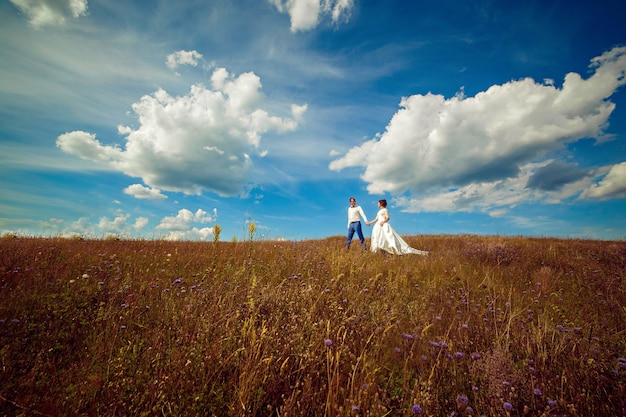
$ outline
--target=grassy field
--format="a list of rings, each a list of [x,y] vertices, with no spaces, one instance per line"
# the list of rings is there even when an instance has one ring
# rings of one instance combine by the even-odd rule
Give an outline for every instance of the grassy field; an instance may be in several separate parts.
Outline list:
[[[411,246],[430,251],[430,256],[396,256],[343,249],[344,237],[295,242],[255,241],[205,243],[107,239],[95,240],[4,236],[0,240],[0,415],[99,416],[471,416],[626,416],[626,242],[567,239],[469,236],[406,236]]]

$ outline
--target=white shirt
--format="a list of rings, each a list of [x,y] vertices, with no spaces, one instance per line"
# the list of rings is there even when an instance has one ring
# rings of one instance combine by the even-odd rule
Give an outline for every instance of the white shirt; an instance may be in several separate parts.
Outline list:
[[[368,221],[366,216],[364,212],[360,206],[353,206],[355,207],[350,206],[348,209],[348,228],[351,222],[361,221],[360,220],[361,215],[366,223]]]

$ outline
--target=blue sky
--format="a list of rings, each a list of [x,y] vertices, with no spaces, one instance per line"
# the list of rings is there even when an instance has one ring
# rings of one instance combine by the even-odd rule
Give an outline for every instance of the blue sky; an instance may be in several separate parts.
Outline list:
[[[213,225],[222,227],[221,240],[245,239],[250,220],[257,225],[257,238],[312,239],[345,234],[348,198],[354,196],[370,218],[375,217],[377,199],[388,199],[392,226],[402,234],[487,234],[622,239],[626,238],[626,25],[625,1],[524,1],[224,0],[211,1],[11,0],[0,2],[0,232],[32,235],[213,240]]]

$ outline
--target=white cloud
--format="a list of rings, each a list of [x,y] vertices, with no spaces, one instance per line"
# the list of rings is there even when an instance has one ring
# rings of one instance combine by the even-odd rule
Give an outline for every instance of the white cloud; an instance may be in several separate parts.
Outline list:
[[[194,213],[186,209],[181,209],[176,216],[164,217],[155,229],[167,231],[163,238],[170,240],[205,240],[213,234],[213,227],[204,227],[200,228],[194,225],[196,223],[205,224],[215,220],[217,213],[217,209],[213,209],[213,216],[201,209],[199,209]]]
[[[289,14],[291,22],[291,32],[311,30],[317,26],[322,16],[330,16],[332,24],[337,24],[344,20],[349,20],[353,4],[353,0],[267,0],[276,7],[279,12]]]
[[[261,84],[259,77],[250,72],[234,77],[222,68],[217,68],[211,77],[213,90],[200,85],[192,85],[189,95],[173,97],[161,89],[150,95],[145,96],[132,106],[140,125],[136,130],[129,127],[118,126],[119,133],[127,136],[124,150],[114,145],[104,145],[92,134],[81,131],[67,132],[58,137],[57,146],[66,152],[97,163],[106,165],[129,176],[141,178],[146,186],[167,191],[174,191],[200,195],[203,190],[210,190],[222,195],[236,195],[243,188],[252,165],[251,153],[258,153],[261,135],[269,131],[283,132],[295,130],[306,106],[292,106],[292,118],[283,118],[269,114],[259,106],[265,100],[260,92]]]
[[[107,216],[100,218],[98,226],[101,232],[111,234],[122,234],[128,230],[128,225],[127,221],[131,215],[127,214],[120,213],[114,218],[110,220]]]
[[[354,4],[353,0],[323,0],[322,5],[322,11],[331,14],[331,21],[336,24],[344,20],[346,21],[349,20]]]
[[[67,153],[78,155],[83,159],[99,163],[106,163],[121,158],[123,153],[120,149],[114,146],[103,146],[96,138],[94,134],[81,131],[67,133],[60,135],[57,139],[57,146]]]
[[[64,226],[64,220],[50,219],[50,228],[56,230],[59,235],[66,236],[72,236],[77,235],[91,237],[107,235],[128,235],[133,228],[136,232],[140,232],[148,225],[149,221],[147,217],[137,217],[133,223],[131,223],[131,215],[118,210],[112,219],[106,216],[101,217],[95,225],[89,217],[82,217],[66,226]]]
[[[45,229],[49,231],[54,235],[66,237],[81,236],[89,238],[93,238],[100,237],[104,234],[115,235],[123,234],[129,231],[127,221],[130,216],[119,212],[113,220],[106,217],[101,217],[97,223],[93,223],[92,219],[88,217],[81,217],[67,224],[65,220],[51,218],[48,222],[42,222],[40,229]]]
[[[124,189],[124,193],[132,196],[138,199],[145,199],[152,200],[167,199],[168,197],[162,194],[160,190],[154,188],[146,187],[140,184],[133,184]]]
[[[213,234],[213,227],[207,227],[199,229],[194,227],[190,230],[186,231],[171,231],[166,235],[164,237],[165,240],[173,240],[177,241],[182,240],[208,240]]]
[[[489,212],[489,216],[496,218],[498,218],[503,216],[508,212],[504,209],[499,209]]]
[[[589,187],[581,196],[583,198],[595,198],[599,199],[610,198],[622,198],[626,197],[626,162],[622,162],[622,163],[612,166],[607,174],[600,182]]]
[[[79,219],[73,222],[67,227],[61,231],[61,235],[66,236],[70,236],[75,234],[80,235],[95,235],[95,229],[88,217],[80,217]]]
[[[18,9],[28,17],[30,25],[38,29],[47,26],[57,26],[65,24],[67,17],[78,18],[87,14],[88,6],[87,0],[10,0]]]
[[[200,208],[194,213],[187,209],[181,209],[176,216],[172,216],[164,217],[156,228],[159,230],[182,231],[188,231],[192,229],[194,223],[207,223],[212,221],[212,216]]]
[[[603,133],[615,105],[607,99],[626,82],[626,47],[618,47],[592,60],[593,75],[585,81],[576,73],[567,74],[560,90],[551,83],[539,84],[530,79],[526,79],[495,85],[473,97],[466,98],[461,94],[449,99],[433,94],[409,96],[401,100],[400,109],[392,118],[384,133],[350,150],[342,157],[331,162],[330,170],[339,170],[350,167],[365,167],[361,178],[368,183],[368,191],[377,194],[388,192],[397,195],[406,194],[396,201],[411,211],[444,211],[481,209],[486,211],[494,207],[515,205],[529,198],[551,200],[573,196],[590,184],[590,176],[570,168],[570,176],[550,182],[545,176],[533,182],[542,186],[535,189],[528,186],[535,171],[548,165],[547,159],[552,152],[563,149],[565,144],[589,137],[601,140],[610,139]],[[543,174],[549,173],[551,169],[544,169]]]
[[[149,223],[149,219],[145,217],[137,217],[133,226],[134,229],[138,231],[140,231],[144,229],[148,224]]]
[[[579,194],[581,190],[589,186],[592,181],[591,175],[585,175],[572,182],[554,190],[527,187],[533,175],[553,161],[539,163],[531,163],[520,166],[520,174],[514,177],[498,179],[493,181],[479,181],[470,183],[466,185],[443,190],[435,188],[435,192],[427,193],[418,198],[412,195],[398,197],[393,201],[399,206],[404,207],[404,211],[411,212],[466,212],[479,211],[488,213],[491,217],[500,217],[510,208],[529,202],[541,202],[547,204],[557,204],[565,199],[572,198]]]
[[[174,70],[180,65],[186,65],[197,66],[199,60],[203,55],[194,50],[192,51],[188,51],[180,50],[168,55],[166,60],[166,64],[168,68]]]

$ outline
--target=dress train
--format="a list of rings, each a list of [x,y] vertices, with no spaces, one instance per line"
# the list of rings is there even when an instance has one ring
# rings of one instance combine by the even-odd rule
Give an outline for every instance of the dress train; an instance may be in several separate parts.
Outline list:
[[[380,226],[378,221],[374,226],[372,232],[370,249],[373,253],[380,249],[390,253],[398,255],[411,254],[428,255],[427,251],[418,250],[410,247],[394,229],[387,222]]]

